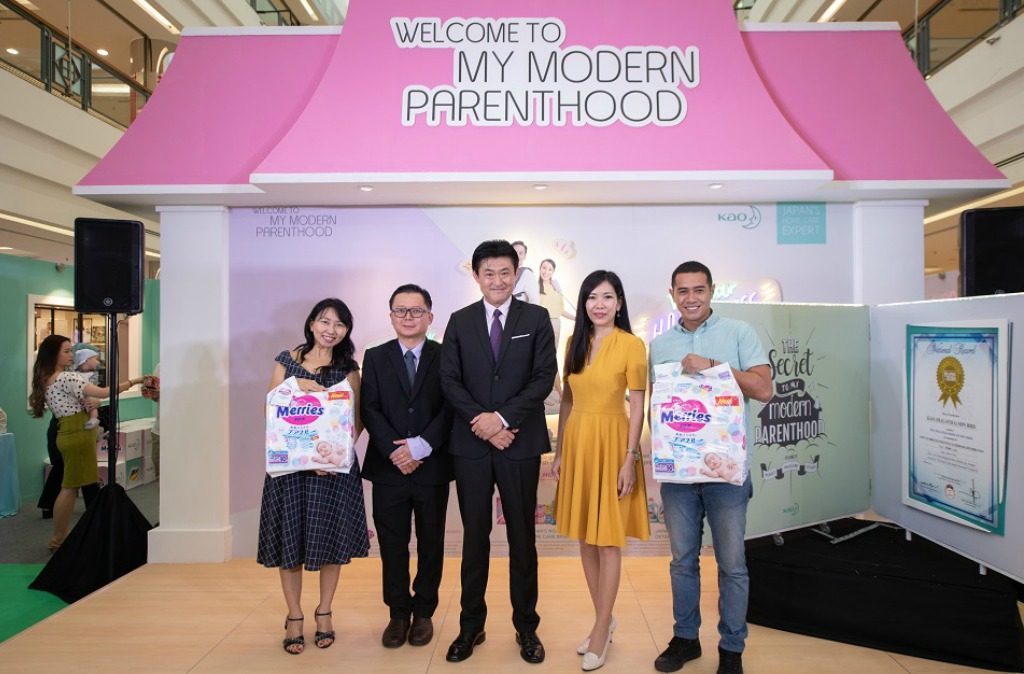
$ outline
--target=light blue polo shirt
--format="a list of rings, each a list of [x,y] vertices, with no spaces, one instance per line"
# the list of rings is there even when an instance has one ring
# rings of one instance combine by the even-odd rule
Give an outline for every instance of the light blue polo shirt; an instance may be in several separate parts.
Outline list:
[[[649,372],[650,380],[654,381],[654,365],[680,361],[689,353],[727,363],[736,370],[745,371],[755,366],[770,364],[753,327],[744,321],[719,316],[713,313],[693,332],[686,330],[679,321],[668,331],[658,336],[650,343],[649,352],[650,367]]]

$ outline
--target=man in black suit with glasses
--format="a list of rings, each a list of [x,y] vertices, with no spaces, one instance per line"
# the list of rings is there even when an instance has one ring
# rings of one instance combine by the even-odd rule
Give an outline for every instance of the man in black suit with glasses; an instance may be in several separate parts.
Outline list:
[[[448,448],[452,414],[443,397],[440,381],[440,345],[425,338],[433,317],[430,293],[419,285],[407,284],[395,289],[389,301],[390,319],[397,338],[366,351],[363,361],[360,413],[370,437],[361,475],[372,482],[373,515],[382,561],[384,600],[390,611],[390,620],[382,636],[383,647],[398,648],[408,641],[413,646],[427,645],[433,637],[432,616],[437,606],[444,556],[445,519],[452,471]],[[410,594],[409,549],[413,516],[415,520],[417,544],[417,570]]]

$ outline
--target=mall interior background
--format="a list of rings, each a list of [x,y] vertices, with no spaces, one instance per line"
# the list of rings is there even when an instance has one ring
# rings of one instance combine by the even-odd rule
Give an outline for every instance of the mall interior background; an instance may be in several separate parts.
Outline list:
[[[39,438],[41,442],[19,441],[19,472],[24,500],[34,499],[41,487],[44,421],[30,419],[22,405],[31,354],[31,341],[57,325],[55,309],[73,303],[73,219],[82,216],[140,219],[144,223],[147,283],[145,324],[134,350],[133,367],[147,372],[158,359],[160,219],[151,208],[118,209],[72,195],[71,189],[108,151],[137,116],[169,67],[182,27],[342,25],[348,3],[343,0],[167,0],[149,3],[125,0],[0,0],[0,306],[5,317],[0,332],[0,365],[5,373],[0,390],[0,405],[9,412],[10,430],[22,438]],[[1021,0],[846,0],[721,0],[734,6],[738,20],[755,22],[898,21],[910,51],[933,94],[963,132],[1012,182],[1008,189],[969,203],[939,202],[928,204],[922,224],[925,289],[928,298],[951,297],[957,294],[959,213],[968,207],[1024,205],[1024,123],[1019,113],[1024,97],[1024,25]],[[123,408],[126,418],[151,415],[151,402],[129,398]],[[25,305],[28,296],[41,298],[40,307]]]

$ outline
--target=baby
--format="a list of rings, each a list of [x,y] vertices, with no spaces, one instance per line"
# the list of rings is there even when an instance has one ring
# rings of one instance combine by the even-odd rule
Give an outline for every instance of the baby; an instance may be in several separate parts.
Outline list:
[[[728,457],[724,458],[716,452],[708,452],[704,457],[705,466],[700,469],[701,474],[710,477],[719,478],[727,482],[733,482],[739,471],[739,467],[737,463]]]
[[[316,443],[315,448],[317,455],[311,458],[311,462],[322,464],[331,464],[340,468],[345,466],[346,453],[340,448],[335,448],[331,443],[321,440]]]
[[[79,348],[74,354],[74,368],[76,372],[80,373],[88,383],[98,386],[98,370],[100,362],[99,353],[92,348]],[[98,409],[99,400],[94,398],[90,400],[96,403],[90,409],[84,405],[87,399],[83,398],[83,407],[88,410],[90,419],[84,424],[84,429],[92,429],[99,426]]]

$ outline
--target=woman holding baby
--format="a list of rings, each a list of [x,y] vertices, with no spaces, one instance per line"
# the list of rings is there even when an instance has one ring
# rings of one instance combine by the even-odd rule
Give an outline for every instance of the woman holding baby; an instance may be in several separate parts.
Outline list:
[[[341,565],[368,555],[369,543],[358,462],[347,473],[327,472],[316,467],[293,473],[265,478],[261,507],[257,561],[267,567],[278,567],[288,611],[283,649],[296,656],[304,650],[303,622],[304,616],[301,606],[302,570],[319,571],[319,603],[313,612],[316,622],[314,644],[319,648],[328,648],[336,640],[332,622],[332,603],[339,579]],[[354,393],[353,405],[356,412],[353,443],[362,431],[357,409],[360,381],[351,334],[353,321],[349,307],[339,299],[327,298],[317,303],[310,312],[303,326],[305,341],[293,349],[283,351],[276,357],[269,388],[273,390],[290,377],[295,377],[302,391],[319,392],[347,380]],[[327,467],[325,461],[313,465]]]
[[[73,361],[71,340],[61,335],[50,335],[43,340],[39,347],[33,368],[32,385],[29,400],[31,415],[37,418],[42,416],[45,408],[49,408],[58,420],[57,446],[64,460],[64,473],[60,491],[53,507],[54,532],[48,546],[51,551],[59,547],[67,536],[78,488],[89,488],[98,483],[96,448],[99,430],[96,426],[88,427],[89,416],[85,404],[85,397],[107,398],[111,390],[88,382],[81,374],[66,371]],[[141,382],[141,378],[119,383],[118,391],[124,391]]]

